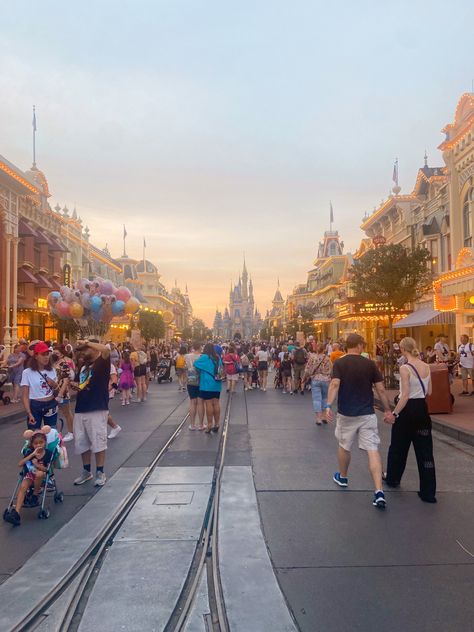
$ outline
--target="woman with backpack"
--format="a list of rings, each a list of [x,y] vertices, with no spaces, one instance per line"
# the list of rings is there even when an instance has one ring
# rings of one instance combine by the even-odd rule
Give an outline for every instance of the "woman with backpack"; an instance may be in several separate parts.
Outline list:
[[[329,386],[331,378],[332,364],[325,351],[325,345],[322,343],[318,343],[316,349],[316,353],[310,353],[303,377],[303,381],[309,378],[311,379],[311,387],[313,406],[316,419],[316,425],[320,425],[327,422],[325,415]]]
[[[186,376],[187,372],[186,367],[186,361],[185,357],[187,352],[186,346],[181,346],[175,358],[175,369],[176,375],[178,379],[178,391],[186,391]]]
[[[130,360],[132,364],[136,387],[136,398],[135,402],[146,402],[147,384],[146,378],[147,360],[147,355],[142,346],[138,351],[133,350],[130,354]]]
[[[199,394],[199,380],[200,382],[199,371],[194,367],[195,363],[201,356],[201,350],[202,346],[200,342],[195,341],[192,344],[190,353],[186,354],[185,358],[186,364],[186,369],[187,389],[190,400],[190,411],[189,409],[190,423],[189,430],[196,430],[196,415],[199,419],[198,430],[204,430],[204,404]]]
[[[259,387],[262,391],[266,391],[266,388],[268,376],[269,353],[267,350],[266,344],[262,343],[259,350],[256,353],[258,376],[260,385]]]
[[[218,432],[220,420],[220,402],[219,400],[223,381],[226,375],[223,366],[223,364],[216,352],[213,344],[209,341],[204,347],[202,355],[194,361],[194,367],[199,370],[199,396],[204,402],[207,420],[207,426],[206,433],[214,432]]]
[[[227,378],[227,392],[234,392],[237,382],[239,378],[240,358],[236,352],[235,346],[232,342],[228,348],[227,352],[224,354],[223,359],[224,367]]]

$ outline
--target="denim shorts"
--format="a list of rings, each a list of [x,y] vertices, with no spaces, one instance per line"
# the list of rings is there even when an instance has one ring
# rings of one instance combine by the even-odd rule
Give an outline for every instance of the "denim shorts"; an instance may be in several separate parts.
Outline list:
[[[31,413],[35,421],[35,425],[27,423],[28,429],[40,429],[43,423],[52,427],[56,427],[58,412],[58,407],[56,399],[53,399],[48,401],[30,400],[30,407]]]

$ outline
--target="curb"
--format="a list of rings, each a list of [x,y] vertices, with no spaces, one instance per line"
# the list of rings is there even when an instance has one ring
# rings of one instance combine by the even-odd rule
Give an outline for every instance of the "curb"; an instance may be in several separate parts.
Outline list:
[[[437,431],[450,437],[474,447],[474,432],[470,432],[466,430],[460,429],[446,421],[430,415],[432,422],[432,428]],[[375,407],[380,410],[384,410],[380,400],[376,398],[374,398]],[[392,406],[393,402],[391,402]]]

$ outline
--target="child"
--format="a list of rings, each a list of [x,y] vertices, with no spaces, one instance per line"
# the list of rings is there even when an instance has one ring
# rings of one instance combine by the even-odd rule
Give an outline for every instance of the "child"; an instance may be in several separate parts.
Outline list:
[[[133,367],[130,359],[130,355],[128,351],[124,351],[122,360],[120,366],[121,371],[120,376],[119,383],[119,387],[121,391],[121,400],[122,406],[129,405],[130,403],[130,399],[131,391],[134,385]]]
[[[254,389],[259,388],[259,377],[258,368],[258,363],[255,359],[251,361],[250,368],[252,377],[251,378],[251,388]]]
[[[292,365],[290,356],[288,352],[285,352],[281,361],[280,372],[281,372],[282,384],[283,389],[281,393],[291,393],[292,391],[291,383],[292,373]]]
[[[42,430],[27,430],[23,435],[28,439],[28,443],[22,451],[23,456],[18,465],[23,468],[23,478],[18,491],[15,507],[13,507],[4,516],[5,521],[17,526],[21,525],[20,511],[23,506],[26,494],[33,484],[33,493],[29,499],[28,506],[33,507],[39,504],[38,497],[41,491],[41,485],[47,474],[49,465],[53,457],[53,453],[46,448],[46,436],[52,429],[48,426],[43,426]]]

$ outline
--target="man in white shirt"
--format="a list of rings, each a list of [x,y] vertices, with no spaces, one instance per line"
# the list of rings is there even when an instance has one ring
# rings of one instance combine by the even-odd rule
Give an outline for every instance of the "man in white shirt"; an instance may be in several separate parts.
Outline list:
[[[463,385],[462,395],[468,395],[468,384],[469,376],[471,379],[471,395],[474,395],[474,387],[472,387],[474,367],[474,346],[469,341],[468,335],[464,334],[461,337],[461,343],[459,344],[457,349],[459,362],[461,370],[461,374]]]
[[[446,342],[445,336],[442,333],[438,338],[436,344],[435,342],[434,348],[438,362],[446,362],[449,358],[449,348]]]

